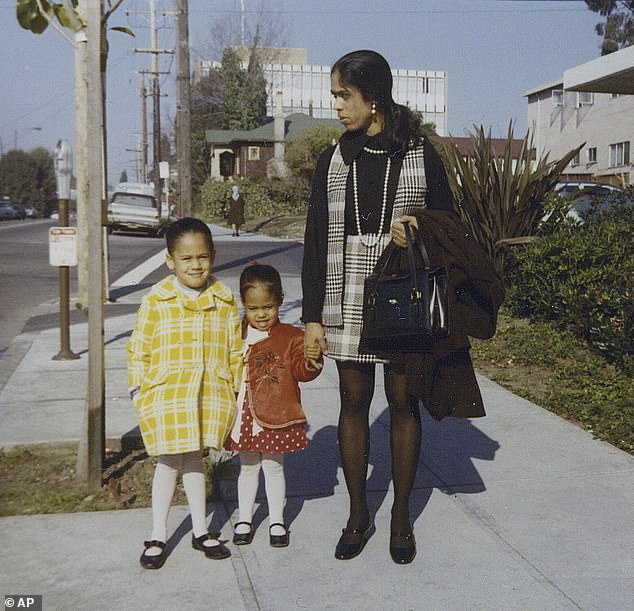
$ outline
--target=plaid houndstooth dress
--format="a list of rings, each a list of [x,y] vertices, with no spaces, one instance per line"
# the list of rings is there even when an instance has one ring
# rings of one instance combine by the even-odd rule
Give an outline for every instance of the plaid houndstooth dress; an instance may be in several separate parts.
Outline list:
[[[361,334],[364,281],[372,272],[379,257],[391,239],[389,231],[392,220],[404,214],[413,214],[417,208],[424,207],[426,185],[422,146],[409,151],[402,159],[391,158],[388,165],[388,153],[384,150],[382,136],[378,135],[367,139],[355,157],[357,169],[358,216],[355,210],[353,173],[339,146],[334,150],[328,171],[328,259],[326,275],[326,293],[323,314],[323,319],[329,356],[336,360],[348,360],[364,363],[384,362],[372,353],[362,352],[359,347]],[[388,166],[391,172],[386,190],[385,177]],[[384,209],[384,218],[381,224],[380,212]],[[358,233],[358,225],[361,227],[362,238]],[[387,200],[384,207],[384,196]]]

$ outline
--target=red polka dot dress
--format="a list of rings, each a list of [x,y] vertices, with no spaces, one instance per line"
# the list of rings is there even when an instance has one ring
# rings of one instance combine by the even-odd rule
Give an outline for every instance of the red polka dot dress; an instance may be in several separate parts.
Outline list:
[[[243,406],[239,441],[234,441],[231,436],[227,440],[225,448],[232,451],[247,452],[284,453],[306,449],[308,444],[303,424],[297,424],[282,428],[274,429],[259,427],[260,431],[253,435],[253,417],[246,397]]]
[[[306,449],[308,445],[304,424],[300,423],[281,428],[267,428],[254,420],[249,403],[249,395],[246,391],[246,382],[243,381],[238,400],[240,407],[236,418],[240,418],[239,439],[237,433],[237,423],[224,445],[225,449],[232,451],[243,452],[286,453]],[[245,342],[245,352],[251,344],[267,336],[266,332],[261,332],[249,327],[247,338]]]

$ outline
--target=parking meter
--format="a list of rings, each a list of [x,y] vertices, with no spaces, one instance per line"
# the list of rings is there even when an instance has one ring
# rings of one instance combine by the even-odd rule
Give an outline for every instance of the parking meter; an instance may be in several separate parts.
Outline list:
[[[70,196],[72,169],[72,152],[69,143],[65,140],[59,140],[57,145],[55,159],[55,170],[57,186],[57,191],[58,199],[63,200],[69,200]]]

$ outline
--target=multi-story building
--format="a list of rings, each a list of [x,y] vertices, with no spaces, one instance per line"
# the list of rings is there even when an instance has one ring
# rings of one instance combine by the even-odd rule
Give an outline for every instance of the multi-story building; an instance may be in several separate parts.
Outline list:
[[[264,49],[259,51],[264,75],[267,82],[268,94],[267,107],[269,116],[274,116],[276,92],[282,91],[283,115],[299,113],[322,119],[336,119],[337,115],[332,106],[332,101],[329,66],[306,64],[306,49]],[[447,73],[444,71],[393,69],[393,97],[397,103],[404,104],[421,113],[424,121],[434,123],[438,134],[442,136],[447,135]],[[199,60],[194,71],[194,80],[204,77],[212,70],[221,67],[219,62],[204,60]],[[238,47],[244,67],[247,65],[246,49]],[[276,61],[267,61],[274,57]]]
[[[533,135],[533,141],[538,157],[548,152],[550,160],[558,159],[577,146],[584,144],[582,149],[566,168],[565,175],[568,179],[597,180],[623,186],[634,183],[634,80],[634,47],[630,47],[566,71],[563,79],[536,87],[524,93],[528,100],[528,126]]]

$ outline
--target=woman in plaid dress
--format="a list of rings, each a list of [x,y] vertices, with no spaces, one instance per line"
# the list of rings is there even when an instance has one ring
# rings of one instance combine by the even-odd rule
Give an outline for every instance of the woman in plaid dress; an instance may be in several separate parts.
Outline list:
[[[350,501],[349,517],[335,550],[337,559],[351,559],[361,552],[371,532],[373,523],[367,506],[366,485],[369,444],[369,410],[374,391],[376,362],[383,362],[386,398],[390,409],[392,465],[394,500],[391,512],[390,554],[396,563],[405,564],[414,560],[416,549],[409,513],[409,499],[417,469],[421,439],[421,425],[418,401],[407,392],[407,377],[401,365],[384,361],[360,348],[363,284],[385,247],[393,239],[399,246],[406,247],[403,219],[418,227],[414,213],[424,207],[452,210],[453,205],[442,163],[433,147],[422,135],[420,119],[409,108],[395,103],[392,97],[392,78],[390,66],[378,52],[354,51],[339,59],[332,68],[331,81],[334,105],[345,131],[338,144],[325,150],[318,161],[314,178],[306,226],[302,280],[306,348],[319,345],[320,351],[336,361],[339,377],[341,407],[338,428],[340,454]]]
[[[211,232],[206,224],[194,218],[183,218],[171,225],[166,232],[167,250],[166,264],[173,274],[156,284],[142,300],[132,336],[127,346],[130,394],[134,402],[145,447],[149,455],[158,457],[152,488],[153,529],[140,560],[143,568],[158,569],[163,565],[167,555],[165,551],[167,519],[178,475],[180,470],[190,510],[193,530],[192,547],[211,559],[221,559],[230,556],[229,550],[207,531],[205,478],[203,467],[203,451],[204,447],[221,448],[235,417],[236,409],[235,397],[240,385],[241,366],[241,326],[237,303],[230,290],[211,275],[215,252]]]

